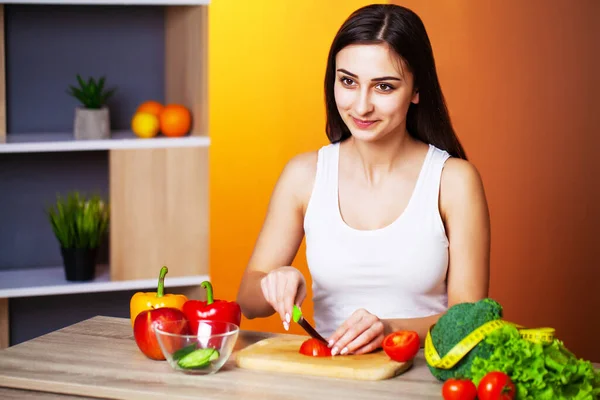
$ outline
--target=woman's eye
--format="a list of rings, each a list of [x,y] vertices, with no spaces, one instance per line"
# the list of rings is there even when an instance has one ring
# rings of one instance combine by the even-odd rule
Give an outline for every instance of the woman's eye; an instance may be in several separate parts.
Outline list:
[[[344,84],[346,86],[350,86],[354,83],[351,79],[346,77],[342,77],[340,80],[342,84]]]
[[[380,90],[385,92],[392,91],[394,88],[391,86],[387,84],[381,83],[383,84],[379,84],[378,87]]]

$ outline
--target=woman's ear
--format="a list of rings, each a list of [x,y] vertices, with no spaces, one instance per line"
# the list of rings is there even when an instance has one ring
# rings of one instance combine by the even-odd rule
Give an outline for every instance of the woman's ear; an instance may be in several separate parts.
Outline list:
[[[411,100],[412,103],[417,104],[419,103],[419,93],[418,89],[415,89],[413,96]]]

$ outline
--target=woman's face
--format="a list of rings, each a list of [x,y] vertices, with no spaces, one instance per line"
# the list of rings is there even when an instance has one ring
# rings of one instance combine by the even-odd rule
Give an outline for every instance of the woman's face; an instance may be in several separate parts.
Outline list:
[[[339,114],[348,127],[352,135],[357,139],[367,141],[375,141],[392,134],[401,132],[404,128],[408,109],[411,102],[418,103],[419,98],[413,87],[413,78],[412,74],[398,56],[384,44],[373,44],[365,45],[349,45],[337,53],[336,60],[336,81],[334,87],[334,94]]]

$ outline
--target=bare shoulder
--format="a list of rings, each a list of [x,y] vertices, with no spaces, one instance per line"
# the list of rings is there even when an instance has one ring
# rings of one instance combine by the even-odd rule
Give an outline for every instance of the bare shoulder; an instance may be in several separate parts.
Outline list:
[[[313,182],[316,173],[317,163],[317,151],[311,151],[313,152],[300,153],[288,161],[282,173],[282,179],[289,181],[296,185],[309,184]]]
[[[308,202],[314,183],[316,173],[318,152],[312,151],[299,154],[290,159],[285,166],[281,175],[279,184],[285,187],[300,203],[304,204]]]
[[[286,165],[284,171],[298,178],[306,178],[312,176],[316,173],[317,161],[317,151],[312,151],[310,152],[300,153],[289,160]]]
[[[469,202],[485,201],[484,187],[480,173],[473,164],[465,160],[451,157],[446,162],[441,176],[440,199],[443,208],[451,207],[454,204]]]
[[[442,175],[442,183],[447,186],[482,185],[482,180],[478,170],[473,164],[468,161],[458,158],[451,157],[446,161]]]

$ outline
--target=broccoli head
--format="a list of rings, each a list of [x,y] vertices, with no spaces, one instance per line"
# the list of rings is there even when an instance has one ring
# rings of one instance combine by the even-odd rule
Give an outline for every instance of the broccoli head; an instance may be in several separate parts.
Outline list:
[[[490,297],[473,303],[462,303],[452,306],[439,319],[431,331],[432,343],[441,358],[466,336],[485,323],[502,318],[502,306]],[[447,370],[428,365],[431,372],[438,380],[445,381],[450,378],[471,378],[471,364],[476,357],[488,359],[491,355],[494,349],[483,340],[476,346],[452,368]]]

